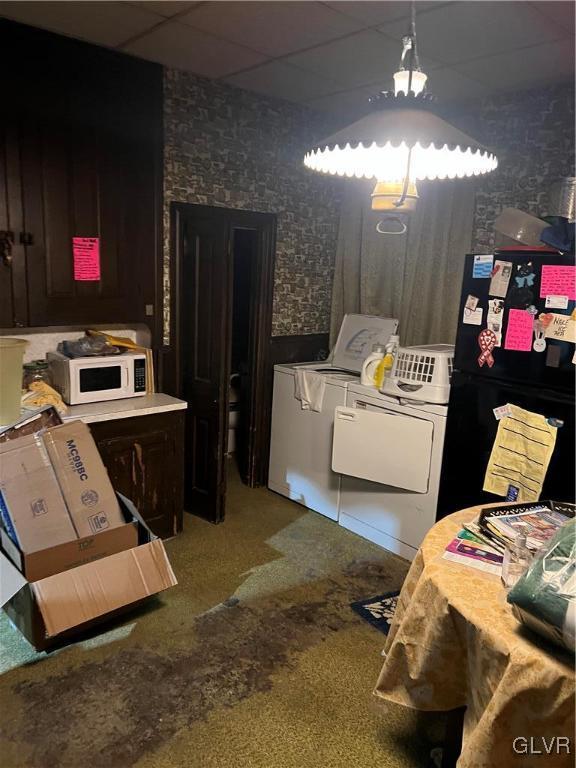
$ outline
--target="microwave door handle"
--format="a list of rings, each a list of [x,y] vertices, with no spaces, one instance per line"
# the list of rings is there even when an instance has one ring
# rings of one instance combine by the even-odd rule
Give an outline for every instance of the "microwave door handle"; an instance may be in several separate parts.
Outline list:
[[[129,370],[127,365],[122,365],[121,367],[123,379],[123,388],[125,392],[128,392],[129,382]]]

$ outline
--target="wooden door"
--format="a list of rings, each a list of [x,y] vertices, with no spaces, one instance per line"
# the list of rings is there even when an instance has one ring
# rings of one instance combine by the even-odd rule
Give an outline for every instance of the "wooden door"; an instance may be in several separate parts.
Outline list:
[[[188,403],[186,433],[185,466],[185,507],[187,511],[200,515],[213,522],[221,522],[224,517],[226,488],[226,470],[225,461],[228,420],[229,342],[229,318],[231,283],[229,225],[224,212],[213,211],[205,214],[198,212],[180,219],[180,320],[182,396]]]
[[[231,355],[233,280],[233,263],[232,252],[234,232],[240,229],[252,231],[249,323],[246,332],[249,336],[247,373],[244,383],[242,425],[244,450],[239,458],[241,476],[246,485],[257,486],[265,482],[268,458],[267,451],[270,416],[270,397],[268,375],[272,309],[276,215],[180,203],[171,203],[172,252],[171,267],[172,282],[171,331],[173,341],[162,360],[163,390],[188,401],[185,462],[186,510],[214,522],[223,521],[226,487],[226,457],[228,414],[228,395]]]
[[[237,446],[237,462],[242,482],[252,488],[265,484],[268,460],[267,450],[269,427],[267,388],[269,342],[271,333],[275,237],[275,216],[268,214],[237,210],[228,212],[233,239],[241,233],[250,242],[250,301],[248,323],[248,340],[247,369],[241,379],[241,415]]]

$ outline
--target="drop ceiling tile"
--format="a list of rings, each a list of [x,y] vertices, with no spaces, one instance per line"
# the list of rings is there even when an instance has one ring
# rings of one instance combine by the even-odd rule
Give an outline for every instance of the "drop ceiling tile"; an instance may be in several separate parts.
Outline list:
[[[406,19],[410,14],[410,3],[402,0],[386,2],[374,1],[365,2],[361,0],[343,0],[335,2],[327,2],[326,4],[335,10],[362,21],[367,26],[374,26],[400,19]],[[438,5],[446,4],[446,2],[434,2],[428,1],[416,3],[417,13],[423,13]]]
[[[427,86],[431,93],[438,98],[440,104],[455,100],[461,100],[473,98],[480,98],[486,96],[490,91],[489,87],[468,77],[453,69],[445,67],[437,69],[430,73]]]
[[[264,95],[297,102],[309,100],[339,90],[339,85],[331,80],[303,70],[288,65],[282,61],[272,61],[247,71],[234,74],[224,79],[227,83],[242,88],[255,91]]]
[[[162,16],[168,18],[172,17],[177,14],[190,9],[200,4],[199,2],[187,2],[183,0],[130,0],[127,4],[143,8]]]
[[[363,89],[353,89],[353,90],[332,94],[308,101],[305,105],[312,108],[334,114],[338,118],[342,119],[343,123],[348,120],[352,121],[360,118],[371,110],[369,99],[372,94],[371,90]]]
[[[428,13],[417,16],[416,22],[419,52],[445,63],[452,64],[544,42],[558,37],[557,28],[551,21],[547,21],[529,2],[498,2],[468,2],[454,3],[433,9]],[[399,40],[405,32],[405,23],[394,22],[380,27],[381,31]]]
[[[575,20],[576,4],[571,0],[566,1],[546,0],[539,2],[533,2],[532,5],[542,13],[547,19],[552,21],[557,25],[559,34],[574,39],[575,29]]]
[[[101,2],[0,2],[0,15],[28,24],[107,46],[113,47],[134,36],[141,33],[162,21],[162,17],[150,11],[123,3]]]
[[[361,23],[335,11],[319,2],[204,2],[179,19],[182,22],[225,39],[274,57],[311,47],[356,31],[362,27]]]
[[[127,44],[122,50],[167,66],[187,70],[211,78],[223,77],[238,70],[254,66],[266,60],[265,56],[243,47],[214,37],[177,22],[168,21],[149,33]]]
[[[375,31],[365,30],[354,35],[286,58],[285,62],[334,80],[341,84],[341,91],[363,84],[390,81],[399,61],[400,49],[396,42]]]
[[[548,43],[527,48],[521,51],[512,51],[488,58],[460,64],[455,66],[458,71],[489,86],[491,90],[508,90],[516,87],[527,88],[574,77],[574,46],[572,40],[562,40],[555,43]]]

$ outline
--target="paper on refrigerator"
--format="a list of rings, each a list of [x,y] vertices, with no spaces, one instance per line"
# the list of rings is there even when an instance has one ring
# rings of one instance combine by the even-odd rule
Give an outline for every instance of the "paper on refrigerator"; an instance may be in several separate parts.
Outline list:
[[[507,294],[513,266],[512,262],[499,260],[495,260],[493,269],[491,275],[491,280],[489,290],[489,295],[502,298],[505,298]]]
[[[545,416],[524,410],[513,404],[509,404],[510,414],[499,421],[498,429],[485,475],[483,490],[504,497],[508,496],[510,485],[518,491],[517,502],[530,502],[539,500],[549,463],[555,447],[557,428],[549,425]]]

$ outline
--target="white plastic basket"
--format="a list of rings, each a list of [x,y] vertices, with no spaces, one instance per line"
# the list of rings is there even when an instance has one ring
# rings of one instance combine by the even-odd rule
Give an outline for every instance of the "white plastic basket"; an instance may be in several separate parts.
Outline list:
[[[446,344],[437,344],[409,347],[400,347],[397,352],[392,370],[385,379],[381,391],[385,394],[429,403],[444,404],[449,401],[450,382],[453,366],[454,346]]]

